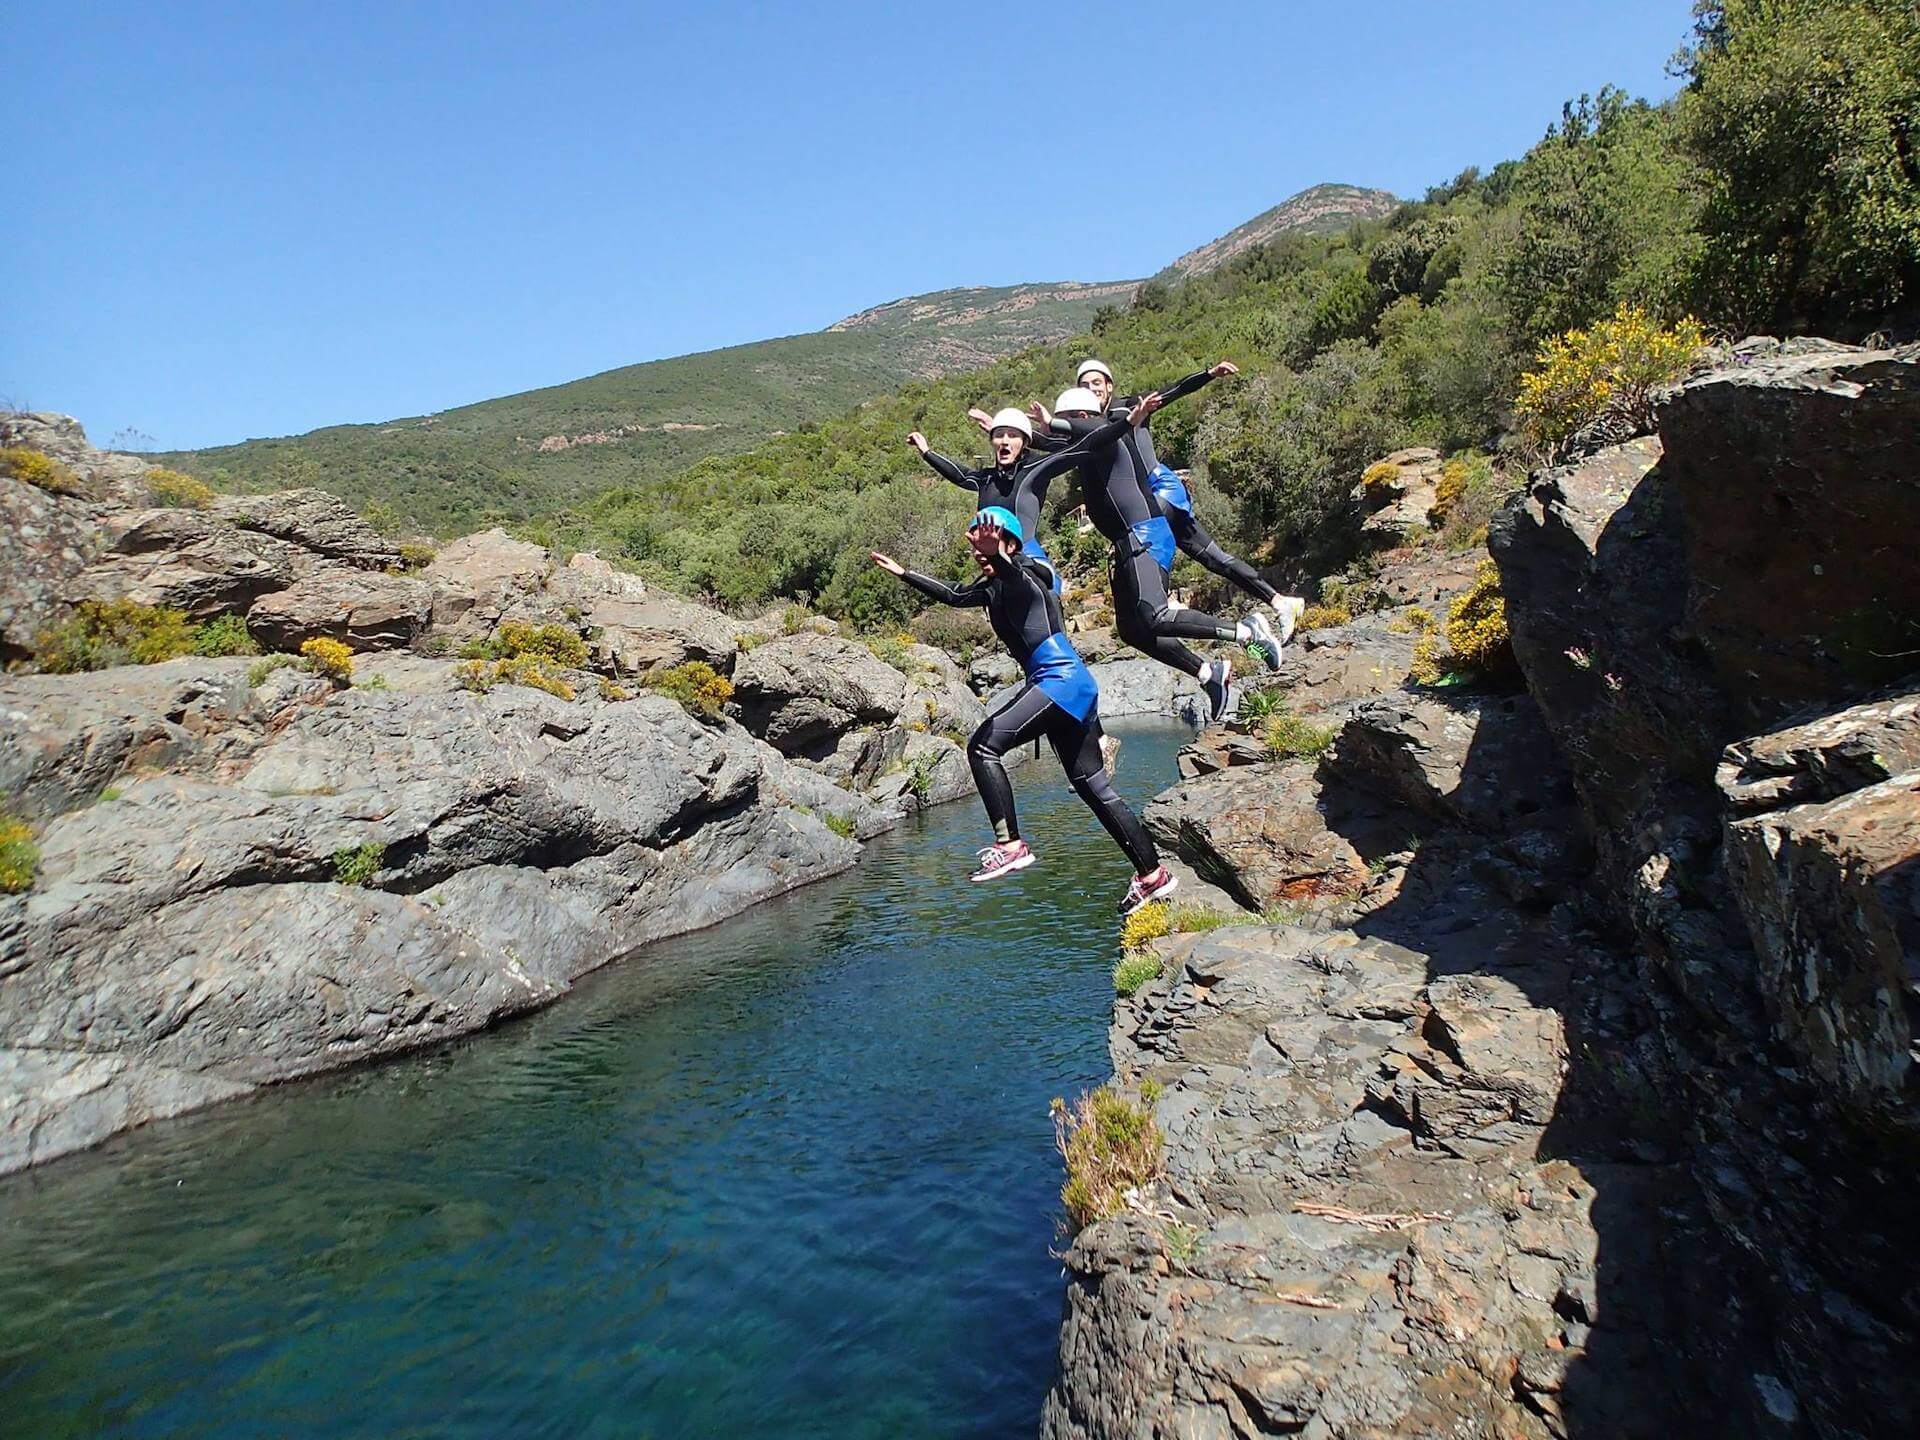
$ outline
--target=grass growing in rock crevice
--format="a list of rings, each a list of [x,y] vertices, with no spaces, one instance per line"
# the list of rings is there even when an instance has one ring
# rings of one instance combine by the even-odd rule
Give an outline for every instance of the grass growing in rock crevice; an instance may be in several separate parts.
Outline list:
[[[1071,1105],[1057,1097],[1051,1104],[1057,1147],[1066,1165],[1067,1179],[1060,1195],[1073,1231],[1123,1210],[1129,1193],[1153,1181],[1162,1171],[1164,1140],[1146,1105],[1125,1096],[1110,1084],[1080,1095]]]
[[[366,887],[384,862],[385,845],[375,842],[368,842],[357,846],[343,848],[334,852],[331,861],[335,880],[340,884]]]

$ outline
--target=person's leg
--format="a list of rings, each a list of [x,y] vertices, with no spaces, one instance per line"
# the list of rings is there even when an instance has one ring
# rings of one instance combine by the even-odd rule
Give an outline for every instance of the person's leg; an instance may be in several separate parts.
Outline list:
[[[1161,867],[1155,844],[1139,819],[1114,789],[1102,759],[1096,713],[1083,722],[1056,708],[1049,724],[1049,737],[1072,787],[1131,861],[1137,875],[1151,874]]]
[[[1151,556],[1137,556],[1130,559],[1116,549],[1111,573],[1116,633],[1123,642],[1160,662],[1196,678],[1201,678],[1205,664],[1198,655],[1175,639],[1158,634],[1149,622],[1150,611],[1140,590],[1143,570],[1151,570],[1157,587],[1159,571]]]
[[[1278,593],[1247,562],[1227,552],[1205,528],[1191,510],[1173,507],[1168,510],[1167,517],[1179,548],[1207,569],[1267,603],[1273,603]]]
[[[998,843],[1004,844],[1020,839],[1012,788],[1004,766],[1004,754],[1042,733],[1048,711],[1054,708],[1047,696],[1030,682],[1025,682],[987,716],[969,739],[966,749],[970,768]]]

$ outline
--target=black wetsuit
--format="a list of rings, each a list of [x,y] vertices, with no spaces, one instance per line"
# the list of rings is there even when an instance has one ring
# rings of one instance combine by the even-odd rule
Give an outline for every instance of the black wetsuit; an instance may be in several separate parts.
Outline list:
[[[1235,624],[1212,615],[1173,606],[1165,585],[1176,542],[1171,526],[1152,493],[1127,435],[1103,445],[1097,438],[1113,422],[1085,419],[1056,421],[1077,448],[1083,440],[1096,447],[1079,465],[1088,516],[1114,546],[1112,575],[1116,631],[1129,646],[1197,678],[1204,662],[1180,639],[1233,640],[1237,635]],[[1173,399],[1190,392],[1211,376],[1203,371],[1161,393]]]
[[[1114,790],[1101,756],[1097,693],[1090,675],[1066,639],[1049,569],[1022,554],[993,561],[993,573],[959,588],[910,569],[900,578],[923,594],[950,606],[985,607],[994,631],[1021,666],[1026,679],[991,712],[970,738],[967,747],[970,767],[998,841],[1019,839],[1013,793],[1002,759],[1007,752],[1044,734],[1050,740],[1072,786],[1134,865],[1136,874],[1147,875],[1160,867],[1156,847],[1139,820]]]
[[[1139,474],[1144,476],[1172,530],[1178,547],[1207,569],[1269,604],[1279,593],[1244,560],[1227,552],[1199,521],[1183,482],[1169,469],[1162,466],[1155,451],[1149,423],[1132,429],[1121,443],[1131,451]],[[1200,371],[1170,388],[1165,395],[1185,394],[1212,379],[1209,371]],[[1130,410],[1138,398],[1130,396],[1110,407],[1108,414]]]
[[[923,454],[927,464],[952,483],[977,494],[979,507],[1001,506],[1011,511],[1022,525],[1025,557],[1041,561],[1053,571],[1056,594],[1062,589],[1058,569],[1038,539],[1039,517],[1046,492],[1053,479],[1080,462],[1090,449],[1119,439],[1130,426],[1123,414],[1098,427],[1089,426],[1069,444],[1048,447],[1051,453],[1040,454],[1030,443],[1011,470],[997,466],[976,469],[964,466],[931,448]]]

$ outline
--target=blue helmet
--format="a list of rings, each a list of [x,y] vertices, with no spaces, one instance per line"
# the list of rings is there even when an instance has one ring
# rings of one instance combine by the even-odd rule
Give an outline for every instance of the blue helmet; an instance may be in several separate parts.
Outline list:
[[[969,532],[985,524],[993,524],[1023,546],[1025,538],[1023,528],[1018,518],[1013,512],[1002,506],[987,506],[978,511],[969,524]]]

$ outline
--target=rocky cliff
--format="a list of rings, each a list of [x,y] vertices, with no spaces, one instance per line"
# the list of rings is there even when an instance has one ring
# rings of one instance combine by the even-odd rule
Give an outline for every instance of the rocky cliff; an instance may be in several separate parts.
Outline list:
[[[581,975],[654,938],[700,926],[854,863],[859,845],[915,808],[972,793],[959,743],[985,713],[964,672],[940,650],[898,645],[885,659],[818,619],[742,621],[644,585],[588,553],[561,558],[495,530],[407,556],[322,490],[209,497],[135,457],[97,452],[68,417],[19,415],[0,423],[0,443],[58,463],[29,466],[42,484],[0,473],[0,660],[0,820],[26,822],[39,855],[24,889],[16,872],[0,896],[0,1174],[92,1144],[120,1130],[274,1082],[448,1038],[557,998]],[[68,673],[36,673],[87,604],[106,605],[174,659],[88,668],[127,655],[62,652]],[[696,661],[732,687],[733,705],[683,705],[658,682]],[[499,650],[516,623],[553,652],[531,665]],[[336,644],[330,666],[294,654],[314,640]]]
[[[1920,570],[1908,539],[1920,514],[1920,349],[1863,352],[1818,342],[1747,342],[1663,398],[1653,434],[1536,475],[1491,526],[1519,682],[1434,690],[1408,681],[1412,610],[1465,585],[1431,549],[1388,554],[1385,609],[1315,637],[1285,672],[1299,706],[1337,732],[1324,757],[1281,762],[1231,734],[1195,748],[1149,822],[1205,875],[1287,922],[1159,940],[1162,975],[1118,1005],[1110,1045],[1121,1084],[1148,1093],[1165,1140],[1165,1175],[1072,1240],[1059,1374],[1042,1424],[1045,1435],[1905,1436],[1920,1426],[1920,1270],[1908,1239],[1920,1161]]]

